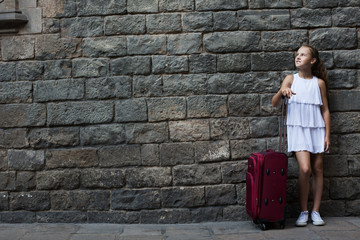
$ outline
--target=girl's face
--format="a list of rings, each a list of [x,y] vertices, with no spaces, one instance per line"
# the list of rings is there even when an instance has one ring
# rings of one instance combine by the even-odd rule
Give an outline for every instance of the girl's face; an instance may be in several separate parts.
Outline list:
[[[310,49],[307,47],[302,47],[297,51],[295,59],[295,64],[296,68],[301,69],[311,69],[312,63],[313,65],[316,61],[316,58],[314,58],[312,57]]]

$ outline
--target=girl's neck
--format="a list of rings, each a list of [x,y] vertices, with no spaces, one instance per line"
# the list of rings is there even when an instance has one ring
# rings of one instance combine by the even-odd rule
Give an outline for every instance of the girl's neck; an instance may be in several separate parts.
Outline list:
[[[305,79],[312,79],[313,77],[313,75],[311,69],[307,70],[299,70],[298,73],[299,77]]]

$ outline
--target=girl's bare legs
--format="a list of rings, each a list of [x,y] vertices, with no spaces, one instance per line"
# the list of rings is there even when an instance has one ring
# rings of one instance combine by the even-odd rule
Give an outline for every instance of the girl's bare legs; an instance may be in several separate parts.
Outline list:
[[[306,211],[308,210],[307,206],[309,191],[309,187],[310,189],[309,183],[311,172],[311,164],[310,153],[306,151],[299,151],[301,152],[296,152],[296,156],[299,166],[299,173],[298,184],[299,188],[301,212]]]
[[[311,156],[311,160],[312,178],[313,186],[312,186],[314,201],[314,205],[312,211],[315,211],[319,212],[319,210],[321,202],[323,189],[323,154],[315,154]]]

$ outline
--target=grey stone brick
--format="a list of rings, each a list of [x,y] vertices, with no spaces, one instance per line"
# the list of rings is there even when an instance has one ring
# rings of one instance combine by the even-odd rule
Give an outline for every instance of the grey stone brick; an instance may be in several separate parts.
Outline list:
[[[330,27],[332,23],[332,17],[331,10],[329,9],[313,9],[299,8],[301,9],[292,10],[291,13],[291,21],[292,27],[297,28],[319,27]]]
[[[74,77],[100,77],[105,76],[108,74],[109,70],[109,63],[107,59],[99,58],[95,59],[77,58],[79,59],[74,59],[72,63],[72,73]]]
[[[196,0],[175,0],[171,1],[165,0],[160,0],[159,3],[159,10],[162,12],[174,12],[181,11],[179,12],[186,11],[193,11],[195,7],[194,2]]]
[[[252,9],[258,9],[265,8],[265,0],[250,0],[248,1],[249,3],[249,8]]]
[[[159,145],[157,144],[145,144],[141,145],[141,153],[142,165],[145,166],[159,166],[160,164],[160,154]]]
[[[141,98],[135,98],[133,99],[123,100],[115,102],[115,121],[118,122],[132,122],[145,121],[148,119],[147,110],[147,105],[145,99]]]
[[[213,206],[220,205],[229,205],[234,204],[237,202],[235,185],[232,185],[225,184],[221,185],[209,186],[205,187],[206,203],[206,205],[215,205]]]
[[[360,2],[359,2],[356,0],[338,0],[340,1],[336,1],[338,2],[338,6],[341,7],[360,7]]]
[[[140,146],[138,145],[121,145],[119,146],[109,146],[103,147],[98,150],[99,162],[100,167],[105,167],[107,168],[112,167],[112,168],[128,166],[140,166],[141,164]]]
[[[193,223],[208,222],[217,222],[222,221],[222,208],[220,207],[203,207],[199,208],[191,208],[191,213],[192,221]]]
[[[245,8],[248,6],[246,0],[229,0],[218,2],[220,1],[214,0],[195,0],[196,6],[196,10],[200,11],[209,10],[234,10],[238,9]]]
[[[10,81],[14,81],[16,77],[15,70],[16,64],[13,62],[0,62],[0,82]]]
[[[243,92],[244,88],[245,76],[241,74],[237,74],[233,73],[235,74],[217,74],[209,75],[207,83],[208,87],[208,92],[214,94],[236,93]]]
[[[127,44],[128,48],[127,50],[127,54],[132,55],[137,55],[158,54],[166,54],[167,49],[166,48],[166,36],[164,35],[144,35],[142,36],[128,36],[127,39]]]
[[[153,56],[152,59],[152,71],[154,74],[171,73],[181,73],[188,72],[189,68],[188,63],[189,61],[187,56],[166,56],[160,55],[158,56]]]
[[[2,60],[17,60],[30,59],[34,58],[35,38],[31,37],[5,37],[1,39],[1,52]]]
[[[324,28],[321,28],[310,31],[310,44],[317,48],[318,50],[347,49],[351,49],[357,47],[356,36],[356,30],[351,28],[330,28],[332,29]]]
[[[348,89],[355,88],[357,80],[357,72],[354,70],[337,69],[335,70],[330,70],[328,71],[329,81],[329,88],[332,89]],[[344,57],[343,59],[344,54],[341,57],[337,55],[337,60],[341,59],[339,62],[343,62],[341,60],[349,60]],[[350,63],[350,60],[349,62],[350,64],[354,64],[355,63]]]
[[[189,95],[206,94],[207,92],[207,87],[206,81],[207,83],[207,77],[203,74],[191,74],[181,75],[177,74],[175,75],[164,75],[163,78],[163,95],[168,96],[179,95],[177,96]]]
[[[260,97],[260,114],[264,116],[272,116],[279,115],[280,113],[280,111],[278,107],[273,107],[272,104],[272,96],[273,98],[274,94],[262,94]]]
[[[103,144],[110,145],[121,144],[125,142],[125,129],[124,125],[118,124],[108,124],[110,125],[105,125],[89,126],[81,128],[80,129],[80,137],[82,145],[94,145]]]
[[[64,18],[60,20],[61,30],[61,36],[64,37],[94,37],[103,35],[104,29],[104,22],[103,18],[97,16],[96,17],[92,17],[70,18]]]
[[[169,122],[170,139],[174,141],[190,141],[209,140],[210,138],[210,130],[209,121],[207,120],[187,120],[185,121],[173,121]]]
[[[81,16],[102,15],[122,14],[126,12],[126,0],[108,1],[103,0],[99,1],[93,1],[81,0],[77,2],[78,6],[78,15]]]
[[[50,193],[51,202],[51,206],[52,210],[73,210],[84,211],[91,210],[106,211],[110,209],[110,191],[97,191],[91,190],[93,191],[83,190],[78,190],[74,191],[55,191]]]
[[[290,14],[288,10],[244,10],[238,11],[239,23],[239,29],[242,30],[268,30],[266,31],[273,30],[290,29]]]
[[[359,156],[353,156],[348,158],[349,170],[349,174],[352,176],[358,176],[359,178],[360,174],[360,160]]]
[[[221,183],[221,170],[220,165],[216,164],[202,164],[200,165],[179,165],[173,167],[173,184],[176,186],[190,186],[194,185],[213,184],[217,184]]]
[[[0,190],[3,191],[14,191],[16,189],[15,186],[15,181],[16,177],[15,172],[10,172],[6,171],[8,172],[0,172],[0,181],[1,179],[0,186]]]
[[[57,80],[41,81],[37,81],[34,85],[34,94],[33,92],[35,102],[45,102],[57,100],[73,100],[82,99],[84,95],[84,81],[80,79],[75,80],[69,79],[64,80]]]
[[[349,169],[348,165],[343,163],[349,162],[352,158],[353,157],[334,155],[327,155],[326,154],[323,169],[324,167],[324,177],[345,177],[349,176]]]
[[[360,26],[360,17],[358,13],[360,10],[360,8],[358,7],[356,8],[337,8],[333,10],[333,14],[332,19],[335,26],[340,27],[353,27]]]
[[[36,214],[35,212],[23,211],[18,211],[12,212],[8,211],[10,212],[1,212],[0,214],[0,218],[2,223],[35,223],[36,221]]]
[[[26,138],[27,133],[27,129],[23,128],[16,128],[14,129],[0,129],[0,147],[3,148],[23,148],[28,146],[29,144]]]
[[[125,57],[116,59],[112,61],[111,62],[111,71],[112,75],[133,75],[131,74],[140,75],[146,75],[151,73],[151,58],[148,56],[137,56],[133,57]]]
[[[113,103],[109,102],[96,102],[74,102],[52,103],[48,104],[48,110],[47,108],[48,117],[47,121],[50,126],[59,125],[77,125],[87,123],[107,123],[111,121],[113,117]]]
[[[330,93],[329,99],[331,99],[330,103],[329,101],[330,109],[332,111],[338,111],[342,112],[347,111],[358,111],[360,107],[360,95],[359,91],[355,91],[353,90],[351,91],[334,91]]]
[[[39,104],[8,104],[6,105],[0,105],[0,116],[2,116],[0,119],[0,127],[17,127],[38,126],[44,126],[46,121],[46,110],[45,105]]]
[[[266,144],[266,140],[264,139],[247,139],[245,140],[234,140],[230,142],[231,150],[231,155],[232,159],[246,159],[252,154],[250,153],[256,152],[265,151],[267,146]]]
[[[188,208],[197,207],[205,205],[205,194],[204,187],[173,187],[171,188],[165,188],[161,189],[161,194],[162,206],[165,208]]]
[[[186,102],[185,98],[175,97],[171,97],[169,98],[153,98],[147,99],[148,109],[148,113],[149,121],[151,122],[158,121],[171,120],[175,120],[184,119],[186,116]]]
[[[161,208],[161,203],[160,190],[156,189],[138,189],[140,190],[132,189],[123,189],[117,190],[112,192],[111,199],[111,210],[131,210],[152,209]]]
[[[192,12],[190,13],[185,13],[183,16],[183,27],[185,32],[208,32],[213,30],[213,16],[211,12]]]
[[[253,53],[251,56],[252,66],[252,70],[255,71],[264,71],[285,70],[289,70],[294,69],[294,54],[291,52],[273,52],[269,53]]]
[[[168,35],[167,46],[168,53],[173,55],[182,54],[194,54],[199,53],[201,52],[202,44],[202,37],[201,33],[187,33],[185,34],[174,34]]]
[[[7,170],[8,168],[8,162],[7,151],[5,150],[0,150],[0,170],[3,171]]]
[[[227,141],[197,141],[199,142],[195,142],[195,156],[196,162],[200,163],[209,162],[215,162],[227,160],[230,158],[230,153],[229,142]]]
[[[86,169],[81,172],[80,183],[81,181],[81,186],[85,188],[96,189],[111,189],[122,188],[124,185],[125,181],[125,176],[123,170],[119,169]]]
[[[319,0],[305,0],[304,3],[304,7],[311,8],[323,8],[330,7],[328,8],[336,7],[338,6],[338,2],[340,1],[334,0],[323,1]]]
[[[229,98],[228,102],[229,108],[229,115],[232,116],[244,117],[245,116],[256,116],[260,114],[260,96],[257,94],[242,94],[240,95],[230,95]]]
[[[150,224],[148,223],[157,224],[157,223],[164,224],[170,224],[187,223],[191,221],[191,213],[189,209],[163,209],[161,210],[144,210],[140,212],[140,223],[143,224]]]
[[[266,8],[295,8],[302,7],[303,3],[302,4],[302,0],[263,0]]]
[[[4,104],[13,103],[31,103],[32,101],[32,83],[30,82],[0,82],[0,103]]]
[[[151,34],[162,33],[171,33],[180,32],[182,31],[181,14],[176,13],[164,13],[166,14],[151,15],[147,15],[146,18],[146,26],[147,32]]]
[[[336,133],[342,134],[349,133],[353,133],[360,132],[360,120],[359,122],[360,117],[360,113],[358,112],[333,112],[335,113],[331,113],[331,132]]]
[[[250,135],[255,138],[258,137],[262,137],[277,136],[279,133],[279,122],[278,117],[267,117],[265,118],[251,118],[250,121]]]
[[[48,169],[65,168],[82,168],[98,166],[99,162],[98,155],[97,157],[96,149],[90,148],[80,148],[78,149],[59,149],[47,150],[45,156],[46,162],[46,166]]]
[[[58,147],[75,146],[79,145],[80,141],[79,134],[79,128],[73,127],[67,128],[34,128],[30,130],[27,136],[28,141],[30,146],[37,149],[39,148]]]
[[[0,209],[3,213],[3,211],[7,211],[9,210],[8,201],[8,197],[9,199],[7,192],[0,192],[0,197],[1,195],[0,202]]]
[[[244,51],[255,51],[260,50],[259,44],[260,42],[260,34],[256,32],[251,32],[239,31],[237,32],[217,32],[204,34],[204,47],[206,51],[217,53],[224,53]]]
[[[31,172],[27,171],[23,172],[18,171],[16,177],[15,183],[15,187],[17,191],[28,191],[35,190],[37,185],[36,181],[35,172]]]
[[[356,143],[360,141],[360,134],[356,133],[353,134],[340,135],[339,137],[338,143],[338,150],[339,154],[345,155],[355,155],[360,153],[360,146],[354,143]]]
[[[50,208],[50,197],[48,192],[36,191],[32,191],[34,192],[12,192],[10,195],[10,210],[13,211],[19,210],[36,211],[40,211],[49,210]]]
[[[360,187],[360,183],[359,178],[331,178],[330,183],[330,195],[331,199],[357,199],[359,194]]]
[[[223,183],[228,184],[241,183],[245,183],[246,181],[247,161],[248,160],[243,160],[245,161],[230,162],[226,162],[221,164],[222,175]]]
[[[42,79],[42,75],[44,71],[44,66],[43,62],[35,61],[25,61],[21,62],[18,62],[16,66],[16,72],[17,80],[23,81],[26,80],[37,80]]]
[[[140,212],[120,211],[100,212],[92,212],[90,210],[87,214],[88,223],[102,223],[123,224],[131,224],[140,223]]]
[[[162,76],[158,75],[152,75],[148,76],[134,76],[133,79],[133,86],[134,96],[137,97],[147,97],[162,96],[163,90],[163,83]]]
[[[246,183],[241,183],[236,185],[237,201],[239,205],[245,206],[246,204]]]
[[[239,21],[237,18],[237,14],[236,12],[224,11],[226,12],[220,11],[222,12],[215,12],[213,13],[214,23],[214,29],[215,31],[228,30],[237,30],[239,27]]]
[[[191,55],[189,58],[189,68],[190,73],[215,73],[216,71],[217,66],[216,61],[216,55],[210,54],[197,54],[195,55]]]
[[[93,99],[120,98],[131,98],[131,92],[132,78],[125,76],[116,76],[114,77],[96,78],[86,79],[86,97],[89,99]]]
[[[36,175],[37,190],[55,190],[62,189],[69,190],[79,188],[80,184],[80,172],[77,170],[54,170],[50,171],[46,171],[38,172]]]
[[[245,206],[234,205],[230,205],[223,208],[223,221],[247,221],[249,218],[248,214],[246,212]]]
[[[186,142],[188,143],[165,143],[160,145],[160,158],[161,166],[175,166],[181,164],[193,164],[194,162],[194,158],[195,154],[194,145],[191,143]]]
[[[250,71],[251,67],[251,62],[250,55],[248,54],[237,53],[233,54],[222,54],[217,56],[217,71],[220,72],[237,72],[235,73]]]
[[[216,140],[225,139],[242,139],[246,138],[250,136],[250,131],[249,120],[245,118],[237,118],[229,117],[231,118],[223,119],[215,119],[211,120],[210,124],[211,132],[211,139],[218,139]]]
[[[146,123],[130,124],[126,125],[126,134],[127,140],[131,143],[160,143],[164,142],[168,140],[168,124],[164,122],[160,123]]]
[[[36,221],[39,223],[87,223],[87,213],[85,212],[75,211],[71,211],[63,212],[57,211],[55,212],[38,212],[36,216]]]
[[[104,21],[105,35],[115,35],[119,34],[123,35],[130,34],[144,34],[146,30],[145,25],[145,15],[125,15],[121,16],[107,16]]]
[[[297,50],[300,46],[308,41],[308,37],[307,32],[306,30],[289,30],[289,31],[267,32],[262,32],[262,38],[263,50],[268,51],[288,51],[286,50],[292,51]],[[276,39],[276,41],[273,40]]]
[[[355,200],[351,201],[346,201],[346,206],[343,208],[347,209],[344,211],[346,211],[346,215],[354,215],[358,216],[360,213],[359,204],[360,206],[360,200]]]
[[[82,45],[83,51],[83,55],[87,57],[114,57],[125,56],[127,53],[126,38],[124,37],[101,37],[99,38],[87,38],[83,39],[83,43]]]
[[[341,68],[360,68],[360,49],[355,49],[357,50],[342,50],[334,51],[334,62],[336,67]]]
[[[36,38],[35,43],[35,59],[40,60],[51,60],[67,58],[73,58],[81,56],[81,48],[80,46],[81,42],[81,38],[62,38],[57,34],[55,35],[40,35]]]
[[[227,117],[228,112],[227,105],[227,98],[226,96],[216,95],[206,95],[204,96],[189,96],[187,99],[187,116],[190,118],[216,117]]]
[[[44,75],[44,79],[47,80],[63,79],[70,78],[72,75],[72,62],[69,60],[57,60],[53,61],[49,60],[51,61],[47,61],[43,64],[45,65]]]
[[[171,168],[169,167],[147,167],[145,168],[130,168],[126,170],[126,183],[127,187],[132,188],[142,188],[163,187],[170,186],[172,183],[172,179]]]
[[[59,4],[54,4],[53,0],[43,0],[39,1],[38,6],[42,8],[43,12],[43,14],[42,12],[44,18],[53,17],[61,18],[64,17],[75,17],[77,14],[77,3],[72,0],[63,0],[60,5],[60,1]]]
[[[43,33],[49,34],[56,33],[60,33],[60,21],[59,19],[49,18],[43,18],[43,22],[42,26],[43,30]]]
[[[127,11],[130,13],[155,13],[159,11],[158,0],[128,0],[127,3]]]

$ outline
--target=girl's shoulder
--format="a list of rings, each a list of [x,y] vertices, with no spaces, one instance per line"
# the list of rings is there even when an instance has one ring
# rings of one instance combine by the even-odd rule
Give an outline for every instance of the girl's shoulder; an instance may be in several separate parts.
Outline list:
[[[292,84],[294,80],[295,76],[294,78],[294,74],[290,74],[292,75],[287,75],[284,80],[284,82],[287,82]]]
[[[322,88],[326,87],[326,83],[325,80],[321,79],[322,78],[317,78],[319,87]]]

